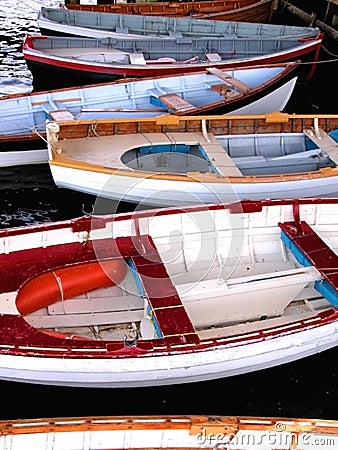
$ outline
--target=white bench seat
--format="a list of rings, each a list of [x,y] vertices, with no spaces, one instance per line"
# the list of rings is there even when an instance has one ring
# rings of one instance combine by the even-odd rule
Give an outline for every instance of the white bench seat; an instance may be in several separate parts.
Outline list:
[[[318,128],[317,130],[307,129],[304,130],[304,134],[322,150],[326,152],[326,153],[333,162],[338,165],[338,143],[333,139],[322,129]]]

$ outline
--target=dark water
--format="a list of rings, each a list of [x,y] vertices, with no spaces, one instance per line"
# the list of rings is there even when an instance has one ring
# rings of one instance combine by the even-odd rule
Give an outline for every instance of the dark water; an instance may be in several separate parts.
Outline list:
[[[120,389],[93,389],[52,387],[5,382],[0,382],[0,389],[10,400],[2,403],[0,419],[83,415],[128,414],[206,414],[277,416],[338,419],[337,361],[338,348],[296,362],[250,374],[208,382],[154,388]],[[35,222],[52,221],[71,218],[91,211],[95,199],[90,196],[55,188],[47,165],[0,169],[0,224],[2,228],[30,224]],[[35,20],[40,5],[56,6],[58,1],[41,0],[37,1],[0,0],[0,94],[31,91],[32,87],[32,78],[21,55],[21,41],[26,32],[34,33],[38,31]],[[287,107],[287,112],[310,113],[315,112],[332,113],[336,112],[335,92],[337,68],[336,58],[333,47],[323,48],[323,63],[319,64],[314,80],[309,84],[299,84]],[[123,204],[122,209],[127,210],[133,206]],[[285,20],[279,17],[275,21]]]

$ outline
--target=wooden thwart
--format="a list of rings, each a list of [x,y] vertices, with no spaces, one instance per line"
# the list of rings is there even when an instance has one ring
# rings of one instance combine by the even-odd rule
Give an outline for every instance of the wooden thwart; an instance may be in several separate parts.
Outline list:
[[[306,129],[303,131],[305,135],[321,149],[326,152],[329,157],[334,163],[338,165],[338,143],[333,139],[324,131],[319,128],[315,130],[311,129]]]
[[[233,89],[232,88],[232,87],[224,83],[222,83],[220,84],[209,85],[211,89],[219,94],[224,96],[225,97],[232,97],[235,95],[242,95],[237,91]]]
[[[144,57],[143,53],[131,53],[129,54],[130,62],[131,64],[136,65],[146,65],[146,61]]]
[[[56,110],[54,111],[50,111],[49,114],[52,120],[57,121],[66,121],[73,120],[74,118],[73,114],[70,111],[66,110]]]
[[[305,266],[313,265],[323,277],[323,281],[315,283],[315,288],[321,293],[336,307],[338,306],[338,256],[305,221],[297,220],[293,222],[280,223],[279,226],[283,232],[282,239],[288,248],[290,248],[299,262]]]
[[[211,140],[211,142],[200,142],[201,147],[205,151],[207,156],[212,164],[213,164],[220,174],[220,175],[227,176],[243,177],[243,175],[236,165],[232,159],[227,153],[223,147],[215,140]]]
[[[180,299],[176,289],[171,280],[163,263],[159,254],[155,248],[149,248],[149,237],[144,236],[137,237],[145,250],[143,255],[139,254],[131,255],[131,259],[136,269],[151,310],[150,313],[158,325],[164,339],[172,339],[177,340],[184,336],[186,342],[198,342],[199,340],[194,327]]]
[[[162,95],[159,97],[161,101],[162,102],[170,108],[178,112],[183,112],[195,110],[195,106],[190,103],[186,100],[181,97],[177,94],[173,93],[169,93],[169,94]]]
[[[229,74],[218,69],[214,67],[210,67],[212,68],[207,68],[207,71],[212,74],[216,76],[227,83],[228,83],[233,86],[240,90],[241,92],[245,93],[249,92],[251,88],[247,85],[241,81],[233,77]]]

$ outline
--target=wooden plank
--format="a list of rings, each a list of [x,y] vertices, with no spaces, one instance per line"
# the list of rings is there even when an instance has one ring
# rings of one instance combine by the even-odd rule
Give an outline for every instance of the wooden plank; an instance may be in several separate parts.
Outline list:
[[[192,111],[196,109],[195,106],[175,93],[168,93],[170,94],[161,95],[159,98],[164,104],[175,111],[179,112],[183,112]]]
[[[74,120],[74,116],[73,115],[70,111],[66,110],[56,110],[54,111],[50,111],[49,114],[52,120],[59,121],[65,121]]]
[[[161,333],[163,338],[175,342],[179,339],[184,338],[185,342],[198,342],[199,340],[193,325],[170,278],[158,252],[155,248],[143,247],[147,249],[143,255],[138,253],[130,257],[134,265],[151,309],[150,313],[157,327],[159,333]],[[148,236],[138,236],[141,244],[144,240],[146,245],[150,244]]]
[[[279,225],[282,231],[282,239],[285,244],[293,253],[299,262],[305,266],[313,265],[319,271],[324,279],[315,283],[315,288],[336,307],[338,306],[338,256],[317,234],[305,221],[297,220],[292,222],[280,223]]]
[[[214,142],[201,142],[201,147],[206,153],[206,155],[210,161],[215,167],[221,175],[226,176],[234,176],[238,177],[239,176],[243,177],[242,172],[238,168],[232,159],[227,153],[223,147],[219,144]]]
[[[217,62],[222,60],[221,56],[218,53],[214,52],[212,53],[206,53],[206,55],[205,55],[208,60],[209,61],[213,62]]]
[[[334,163],[338,165],[338,143],[332,138],[323,130],[319,128],[315,130],[311,129],[305,129],[304,134],[322,150],[326,152],[329,157]]]
[[[210,67],[212,68],[207,68],[207,71],[212,74],[235,87],[239,90],[244,93],[248,93],[249,92],[251,88],[246,84],[236,78],[233,77],[229,74],[218,69],[214,67]]]
[[[125,323],[137,322],[141,321],[144,316],[144,309],[129,311],[119,311],[99,313],[68,314],[64,315],[42,316],[30,316],[29,321],[30,325],[39,328],[55,328],[87,326],[111,325]]]
[[[53,304],[47,307],[49,315],[79,314],[82,313],[95,313],[116,311],[135,310],[144,308],[143,301],[139,296],[129,294],[116,297],[110,288],[106,288],[107,293],[105,297],[99,297],[96,291],[85,295],[66,300],[62,302],[61,301]]]
[[[144,57],[143,53],[131,53],[129,54],[130,62],[131,64],[136,65],[146,65],[146,61]]]
[[[220,83],[222,84],[216,84],[210,85],[210,88],[219,94],[224,96],[225,97],[232,97],[235,95],[242,95],[236,91],[229,85],[225,83]]]

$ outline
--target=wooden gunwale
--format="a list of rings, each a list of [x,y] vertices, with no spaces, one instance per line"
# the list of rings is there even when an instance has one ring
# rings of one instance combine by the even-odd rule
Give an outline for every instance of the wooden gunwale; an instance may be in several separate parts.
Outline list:
[[[155,180],[167,180],[185,182],[201,182],[224,183],[225,180],[238,184],[269,183],[304,180],[325,178],[338,176],[338,168],[325,168],[315,172],[309,172],[293,174],[285,174],[266,176],[221,176],[216,174],[210,173],[189,172],[186,174],[156,173],[138,170],[129,169],[127,165],[125,170],[118,168],[108,168],[84,162],[77,161],[67,158],[58,156],[54,159],[49,161],[50,165],[66,167],[74,169],[99,173],[113,174],[117,176],[123,176],[137,178],[145,178]]]
[[[0,421],[0,436],[40,433],[76,431],[88,431],[140,429],[159,430],[167,429],[182,430],[188,429],[194,435],[200,433],[202,427],[206,430],[217,429],[221,432],[233,433],[241,430],[276,431],[276,424],[283,424],[286,432],[300,433],[304,432],[321,433],[337,433],[338,426],[336,421],[332,420],[304,418],[268,417],[238,416],[219,416],[215,417],[197,416],[170,416],[166,415],[154,416],[144,416],[98,416],[88,417],[82,416],[70,418],[64,417],[33,419],[7,420]]]

